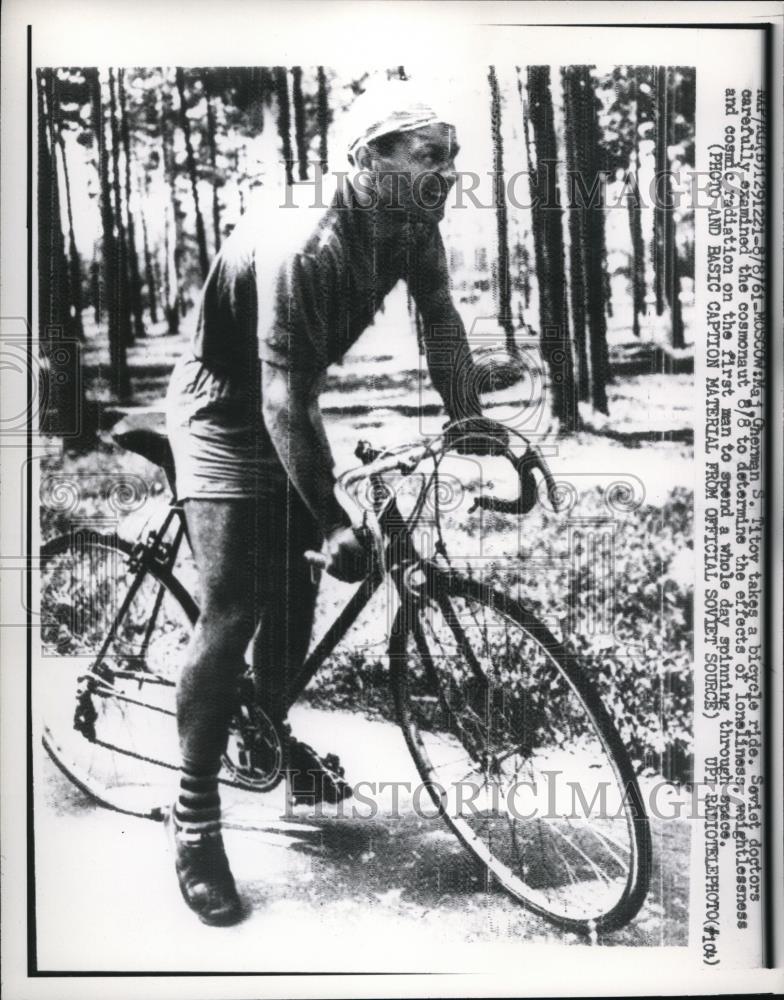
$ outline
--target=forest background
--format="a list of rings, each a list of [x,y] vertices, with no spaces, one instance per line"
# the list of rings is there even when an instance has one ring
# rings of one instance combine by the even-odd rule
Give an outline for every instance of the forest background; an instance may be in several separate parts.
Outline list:
[[[691,776],[692,688],[692,423],[694,220],[688,197],[694,150],[695,73],[688,67],[639,66],[475,67],[453,80],[422,80],[450,94],[462,150],[457,167],[479,176],[478,204],[447,211],[443,226],[454,296],[478,356],[485,358],[487,413],[500,419],[523,414],[519,428],[557,441],[555,471],[573,475],[570,522],[599,519],[612,536],[612,561],[605,583],[597,587],[595,566],[580,557],[582,541],[551,510],[537,509],[522,529],[501,515],[482,525],[481,548],[489,581],[519,589],[534,608],[557,621],[590,662],[640,771],[684,784]],[[408,77],[404,66],[350,76],[328,67],[60,68],[37,73],[38,281],[43,410],[40,427],[53,443],[46,472],[79,477],[79,517],[106,517],[106,475],[140,474],[147,485],[141,505],[164,490],[160,471],[112,449],[110,428],[129,411],[160,408],[171,366],[182,351],[209,264],[241,215],[258,201],[283,205],[292,189],[312,192],[316,171],[346,170],[339,129],[355,98],[378,78]],[[418,350],[419,320],[398,288],[373,328],[331,373],[322,403],[339,465],[362,435],[386,445],[437,429],[443,420]],[[385,713],[384,653],[366,636],[339,651],[314,680],[308,696],[314,704]],[[41,512],[44,538],[74,522],[75,508],[58,505],[43,481]],[[464,550],[479,530],[457,509],[448,526]],[[324,618],[340,595],[326,587]],[[629,471],[626,487],[604,470]],[[595,626],[609,615],[610,633]]]

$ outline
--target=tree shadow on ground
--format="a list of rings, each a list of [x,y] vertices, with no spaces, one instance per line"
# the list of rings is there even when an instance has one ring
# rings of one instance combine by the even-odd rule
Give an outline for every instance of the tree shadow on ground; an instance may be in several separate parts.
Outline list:
[[[412,813],[401,817],[320,819],[309,821],[317,830],[314,836],[294,842],[291,849],[311,856],[314,873],[323,876],[315,893],[331,896],[337,891],[372,898],[392,892],[403,900],[422,906],[433,906],[445,895],[466,897],[491,889],[485,870],[462,846],[441,820],[421,818]]]
[[[440,820],[419,818],[414,812],[402,816],[322,818],[305,821],[311,831],[292,836],[287,845],[294,854],[307,861],[308,877],[301,885],[292,880],[280,885],[281,898],[291,898],[292,893],[314,906],[328,906],[337,899],[352,899],[356,905],[391,905],[398,911],[420,915],[440,908],[445,914],[457,911],[501,915],[532,939],[551,940],[564,934],[547,921],[534,916],[509,897]],[[689,831],[687,822],[653,823],[654,856],[649,893],[640,912],[628,925],[600,937],[599,945],[676,946],[686,944],[688,920],[688,882],[681,863],[688,854]],[[575,943],[581,939],[573,934],[566,936]]]

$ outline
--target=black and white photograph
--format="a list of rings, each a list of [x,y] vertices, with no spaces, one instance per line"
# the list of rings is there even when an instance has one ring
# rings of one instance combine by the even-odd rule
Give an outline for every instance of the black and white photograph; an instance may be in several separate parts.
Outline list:
[[[472,52],[470,18],[461,15],[455,52],[380,43],[388,4],[245,6],[225,33],[273,24],[255,59],[205,24],[192,56],[115,39],[102,57],[28,33],[28,320],[3,309],[3,368],[28,380],[24,415],[4,422],[26,528],[2,550],[26,732],[13,752],[25,766],[28,976],[169,977],[147,996],[179,995],[177,977],[253,976],[264,995],[291,995],[267,976],[507,973],[507,990],[537,945],[562,965],[580,961],[654,969],[658,960],[703,971],[774,967],[774,863],[766,820],[775,775],[765,582],[770,582],[765,475],[769,293],[764,219],[772,95],[765,89],[765,31],[629,28],[629,45],[604,44],[568,25],[526,32],[526,4],[492,5],[493,21]],[[195,979],[211,996],[235,995],[231,978]],[[453,5],[426,4],[429,31]],[[321,995],[317,979],[300,979],[297,995]],[[738,66],[717,65],[720,51],[737,53]],[[396,8],[415,32],[415,7]]]

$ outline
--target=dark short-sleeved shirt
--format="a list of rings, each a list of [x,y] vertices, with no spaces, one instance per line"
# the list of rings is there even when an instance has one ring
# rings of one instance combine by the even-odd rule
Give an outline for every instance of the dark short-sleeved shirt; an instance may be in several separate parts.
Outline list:
[[[436,222],[413,225],[407,238],[391,245],[374,239],[370,216],[354,204],[350,190],[339,192],[318,220],[310,210],[278,208],[275,220],[250,214],[243,216],[215,259],[204,287],[192,343],[194,355],[213,368],[241,376],[256,371],[257,359],[291,370],[320,372],[341,358],[371,323],[388,292],[403,278],[416,302],[422,302],[438,287],[448,288],[448,274],[442,238]]]

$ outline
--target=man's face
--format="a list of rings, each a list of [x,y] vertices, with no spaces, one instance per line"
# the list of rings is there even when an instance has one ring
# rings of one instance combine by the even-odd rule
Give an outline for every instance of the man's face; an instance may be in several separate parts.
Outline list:
[[[366,156],[358,158],[360,167],[370,172],[380,205],[388,210],[400,212],[402,217],[408,215],[421,220],[438,221],[443,217],[447,197],[456,180],[455,158],[459,150],[454,127],[443,124],[431,124],[387,139],[381,150],[365,147]]]

